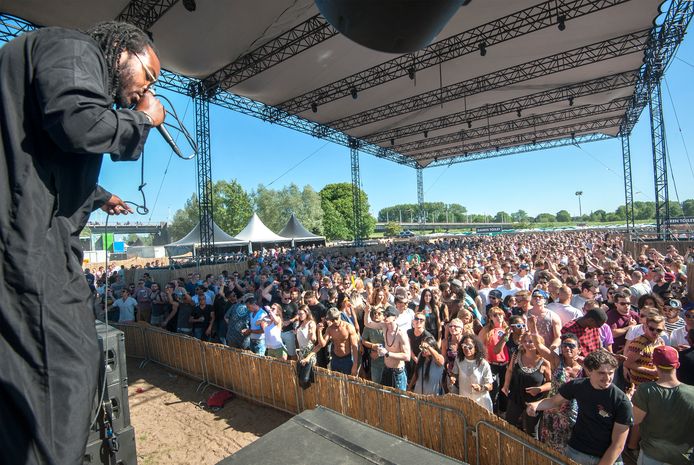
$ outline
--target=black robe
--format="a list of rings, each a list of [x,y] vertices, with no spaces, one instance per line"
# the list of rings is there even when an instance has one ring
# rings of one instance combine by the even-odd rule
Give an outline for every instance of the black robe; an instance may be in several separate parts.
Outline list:
[[[81,464],[90,420],[100,358],[90,300],[90,290],[83,275],[79,235],[91,212],[104,204],[111,195],[97,184],[103,153],[110,153],[115,160],[136,160],[139,156],[151,126],[143,113],[125,109],[115,110],[107,89],[108,74],[104,55],[92,39],[79,32],[58,28],[47,28],[23,35],[0,48],[0,251],[3,260],[0,268],[0,463]]]

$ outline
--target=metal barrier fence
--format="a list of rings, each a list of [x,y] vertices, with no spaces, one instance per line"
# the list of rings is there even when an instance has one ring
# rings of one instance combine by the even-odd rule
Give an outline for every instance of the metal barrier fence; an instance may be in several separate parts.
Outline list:
[[[453,458],[476,465],[566,465],[574,463],[524,434],[470,400],[459,396],[426,396],[396,390],[368,381],[319,368],[315,368],[315,382],[305,390],[298,385],[294,363],[256,355],[248,352],[170,332],[144,324],[113,325],[124,332],[127,355],[143,359],[143,365],[151,361],[200,381],[201,385],[210,384],[261,404],[293,414],[322,405],[345,415]]]

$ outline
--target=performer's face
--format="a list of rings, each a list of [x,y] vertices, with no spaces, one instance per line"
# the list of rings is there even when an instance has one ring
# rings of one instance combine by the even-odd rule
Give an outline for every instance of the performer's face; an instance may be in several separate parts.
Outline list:
[[[160,72],[160,62],[155,52],[149,46],[144,51],[138,54],[126,51],[122,54],[120,70],[120,86],[116,95],[116,104],[120,107],[129,107],[137,104],[140,99],[149,88],[155,83],[159,76]]]

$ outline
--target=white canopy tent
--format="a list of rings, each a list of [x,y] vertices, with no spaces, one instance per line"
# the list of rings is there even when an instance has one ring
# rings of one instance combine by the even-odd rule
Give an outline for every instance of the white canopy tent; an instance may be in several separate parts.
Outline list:
[[[167,249],[167,255],[172,256],[178,256],[193,251],[195,254],[195,248],[201,245],[200,229],[199,222],[188,234],[179,240],[163,246]],[[246,245],[247,242],[234,237],[223,231],[217,224],[213,223],[214,242],[216,247],[240,247]]]
[[[255,212],[246,226],[236,235],[236,239],[248,243],[249,251],[252,251],[252,244],[269,243],[283,243],[290,242],[292,239],[281,236],[271,231],[261,220]]]
[[[325,243],[325,237],[316,235],[307,230],[296,217],[294,213],[292,213],[285,227],[280,231],[279,235],[285,237],[292,239],[292,247],[297,242],[306,242]]]

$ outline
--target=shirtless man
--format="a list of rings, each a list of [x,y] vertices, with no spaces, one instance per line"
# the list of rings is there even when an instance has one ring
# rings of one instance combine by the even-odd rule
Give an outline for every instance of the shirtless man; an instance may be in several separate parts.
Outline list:
[[[311,357],[332,340],[332,358],[330,366],[331,370],[346,374],[357,375],[359,364],[359,338],[354,327],[349,323],[340,318],[340,311],[335,308],[330,308],[327,313],[325,318],[328,325],[325,335],[323,333],[324,324],[320,321],[317,325],[317,329],[318,343],[313,349],[301,362],[303,364],[307,363]]]
[[[382,329],[384,336],[384,345],[377,348],[378,355],[384,357],[385,365],[382,377],[381,384],[405,391],[407,388],[407,377],[405,369],[405,363],[410,360],[411,353],[409,340],[405,331],[399,328],[396,321],[400,314],[395,307],[390,306],[385,309],[383,322],[375,322],[371,320],[369,312],[364,312],[365,326],[374,329]]]

